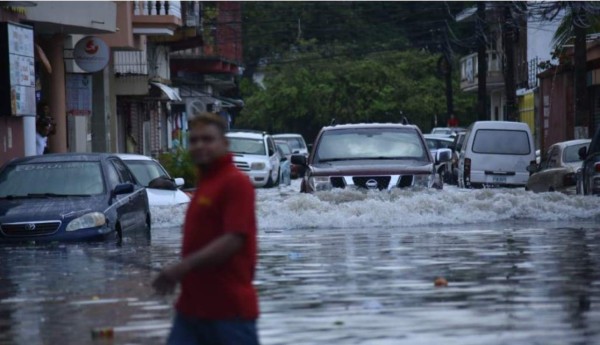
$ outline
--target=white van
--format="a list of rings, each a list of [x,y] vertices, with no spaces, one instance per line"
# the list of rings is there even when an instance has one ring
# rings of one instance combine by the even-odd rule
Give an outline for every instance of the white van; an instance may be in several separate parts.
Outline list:
[[[462,150],[459,157],[458,172],[458,180],[460,188],[487,187],[511,187],[526,186],[530,174],[526,169],[535,159],[535,146],[530,130],[527,124],[519,122],[493,121],[479,121],[471,125],[467,130]]]

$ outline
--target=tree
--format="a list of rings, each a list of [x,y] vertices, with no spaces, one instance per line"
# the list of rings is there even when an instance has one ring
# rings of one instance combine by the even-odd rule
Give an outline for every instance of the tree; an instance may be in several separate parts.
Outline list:
[[[322,126],[328,125],[334,119],[339,123],[364,122],[400,122],[403,116],[424,129],[429,127],[431,118],[445,108],[444,81],[436,76],[437,65],[440,55],[419,51],[411,50],[402,52],[386,52],[370,54],[361,59],[349,60],[344,58],[316,59],[309,54],[289,63],[275,64],[266,69],[267,76],[265,79],[266,89],[261,89],[248,81],[241,84],[246,103],[238,122],[237,127],[263,129],[271,127],[274,132],[285,131],[299,132],[309,139],[314,138]],[[455,108],[465,123],[474,120],[474,98],[468,94],[458,94],[455,98]],[[459,89],[458,80],[454,80],[453,88]]]

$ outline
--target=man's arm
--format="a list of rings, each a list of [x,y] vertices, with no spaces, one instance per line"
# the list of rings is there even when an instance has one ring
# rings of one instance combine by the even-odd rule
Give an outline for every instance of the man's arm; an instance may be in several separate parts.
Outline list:
[[[241,234],[233,233],[227,233],[216,239],[201,249],[191,254],[178,263],[164,269],[154,281],[152,286],[161,294],[171,293],[174,289],[177,283],[189,272],[196,269],[200,269],[208,267],[217,266],[225,262],[242,248],[245,240],[244,236]]]

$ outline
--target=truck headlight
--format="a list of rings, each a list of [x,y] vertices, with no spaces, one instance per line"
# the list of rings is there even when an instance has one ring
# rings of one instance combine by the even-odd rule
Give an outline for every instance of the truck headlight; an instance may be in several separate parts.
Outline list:
[[[332,189],[333,187],[330,180],[330,177],[326,176],[325,177],[321,176],[316,176],[314,177],[310,177],[308,180],[310,185],[314,191],[327,191]]]
[[[101,226],[106,224],[106,219],[104,214],[99,212],[92,212],[94,213],[89,213],[82,216],[74,219],[70,221],[65,231],[74,231],[82,229],[93,228]]]
[[[432,175],[430,174],[421,174],[419,175],[414,175],[414,181],[413,185],[415,186],[429,188],[433,185]]]
[[[250,165],[251,170],[261,170],[265,169],[266,166],[265,163],[261,162],[255,162]]]

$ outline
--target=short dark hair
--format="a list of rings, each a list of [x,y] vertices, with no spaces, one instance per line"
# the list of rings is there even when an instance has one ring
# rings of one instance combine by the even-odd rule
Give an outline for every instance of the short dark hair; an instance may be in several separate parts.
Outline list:
[[[214,113],[208,112],[202,112],[192,117],[189,121],[189,127],[191,128],[197,125],[210,125],[214,126],[218,128],[222,134],[226,133],[228,129],[227,123],[224,118]]]

